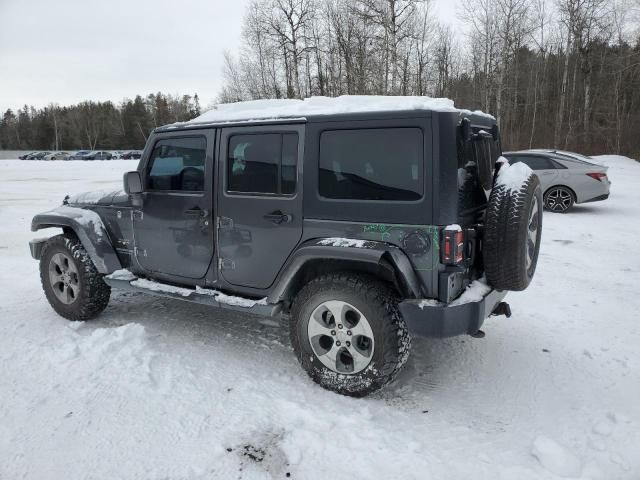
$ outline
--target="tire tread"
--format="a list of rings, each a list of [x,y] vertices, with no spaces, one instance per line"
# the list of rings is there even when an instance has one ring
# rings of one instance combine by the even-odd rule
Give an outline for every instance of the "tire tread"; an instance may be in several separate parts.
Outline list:
[[[110,287],[103,281],[103,275],[98,272],[94,264],[80,241],[75,235],[67,234],[62,234],[50,238],[45,245],[41,254],[40,273],[41,283],[47,299],[56,312],[67,319],[74,321],[83,321],[95,318],[107,307],[110,297]],[[68,308],[58,301],[49,284],[48,271],[49,253],[57,249],[62,249],[72,256],[81,272],[81,279],[80,298]]]
[[[411,346],[411,339],[410,334],[397,306],[398,300],[394,290],[373,277],[367,275],[344,272],[326,274],[313,279],[303,287],[294,300],[289,320],[290,334],[293,347],[299,361],[312,379],[324,387],[345,395],[360,397],[376,391],[392,381],[402,369],[408,360]],[[351,388],[344,382],[326,382],[304,358],[304,350],[300,344],[297,329],[297,321],[303,308],[317,293],[332,288],[342,289],[347,288],[360,296],[367,304],[372,305],[386,313],[383,323],[384,360],[370,384],[365,384]],[[357,375],[349,375],[335,374],[343,377],[352,378]]]

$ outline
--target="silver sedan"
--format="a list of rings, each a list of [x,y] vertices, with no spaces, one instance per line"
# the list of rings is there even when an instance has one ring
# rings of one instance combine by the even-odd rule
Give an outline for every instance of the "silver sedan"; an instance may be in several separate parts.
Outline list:
[[[525,150],[503,153],[510,163],[523,162],[532,168],[539,178],[543,192],[545,207],[550,211],[563,213],[569,211],[574,204],[606,200],[609,196],[611,183],[607,175],[608,167],[596,164],[591,158],[576,153],[552,150]]]

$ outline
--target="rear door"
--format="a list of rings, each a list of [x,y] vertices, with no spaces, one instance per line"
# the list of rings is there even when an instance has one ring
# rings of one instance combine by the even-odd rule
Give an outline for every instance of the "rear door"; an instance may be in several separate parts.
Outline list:
[[[220,274],[231,284],[262,289],[270,287],[285,261],[302,237],[302,183],[298,180],[302,168],[304,125],[240,127],[222,129],[220,144],[219,183],[218,239]]]

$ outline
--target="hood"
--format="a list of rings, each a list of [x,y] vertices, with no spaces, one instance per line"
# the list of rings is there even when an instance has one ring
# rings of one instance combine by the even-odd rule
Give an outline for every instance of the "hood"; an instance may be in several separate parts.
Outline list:
[[[67,195],[62,204],[75,206],[90,205],[111,205],[118,204],[118,205],[128,202],[128,195],[123,190],[95,190],[97,191],[84,192],[72,195]]]

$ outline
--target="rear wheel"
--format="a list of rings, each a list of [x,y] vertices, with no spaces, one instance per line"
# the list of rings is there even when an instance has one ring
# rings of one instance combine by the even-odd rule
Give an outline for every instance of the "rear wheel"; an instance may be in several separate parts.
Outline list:
[[[364,396],[382,387],[394,378],[409,358],[410,336],[397,306],[398,301],[394,291],[374,278],[360,275],[330,274],[313,279],[298,293],[292,307],[290,322],[290,334],[292,345],[302,366],[312,379],[323,387],[341,394],[353,396]]]
[[[106,284],[79,240],[74,235],[59,235],[49,239],[43,249],[40,262],[40,275],[43,288],[48,301],[55,311],[60,315],[70,320],[89,320],[100,314],[107,306],[110,296],[110,287]]]
[[[565,213],[573,207],[575,200],[573,192],[565,187],[559,186],[550,188],[545,194],[544,201],[545,206],[548,210],[559,213]]]

